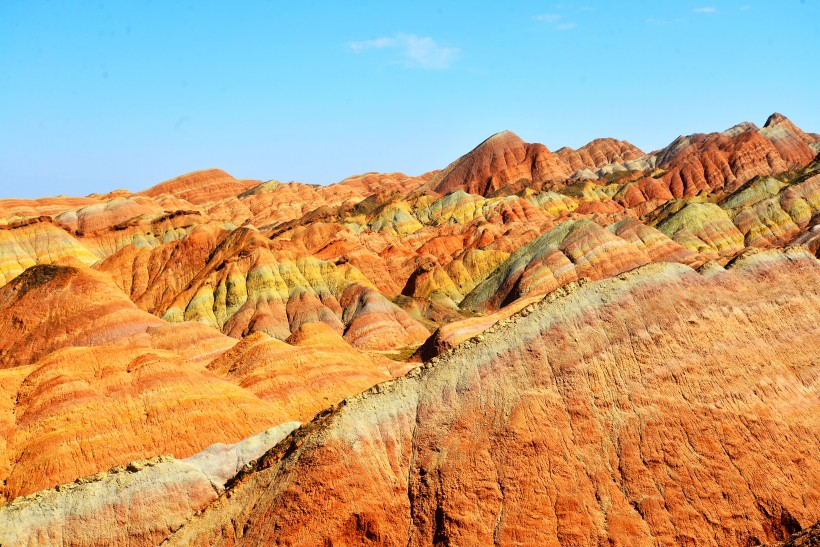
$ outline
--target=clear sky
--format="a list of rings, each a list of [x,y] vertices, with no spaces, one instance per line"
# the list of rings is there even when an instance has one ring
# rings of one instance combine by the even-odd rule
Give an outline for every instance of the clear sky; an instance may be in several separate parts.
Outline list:
[[[746,119],[761,125],[772,111],[782,112],[807,131],[820,131],[820,72],[817,67],[820,36],[820,0],[555,2],[437,1],[388,2],[234,1],[72,1],[0,0],[0,198],[62,194],[78,195],[121,188],[137,191],[188,171],[217,166],[238,177],[327,184],[366,171],[401,171],[413,175],[443,167],[495,132],[510,128],[528,142],[542,142],[552,149],[579,146],[598,136],[626,139],[647,151],[664,146],[679,134],[721,130]]]

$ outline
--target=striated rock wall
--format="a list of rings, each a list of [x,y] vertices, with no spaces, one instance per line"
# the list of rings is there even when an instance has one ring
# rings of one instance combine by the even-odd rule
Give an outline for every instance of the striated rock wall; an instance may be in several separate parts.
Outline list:
[[[559,291],[400,380],[379,386],[322,416],[269,453],[225,495],[171,537],[171,545],[372,543],[422,545],[433,543],[560,545],[752,544],[784,538],[798,526],[808,526],[820,517],[820,465],[814,455],[820,450],[818,342],[820,263],[803,250],[745,255],[726,270],[716,267],[701,275],[682,265],[653,264],[615,278]]]

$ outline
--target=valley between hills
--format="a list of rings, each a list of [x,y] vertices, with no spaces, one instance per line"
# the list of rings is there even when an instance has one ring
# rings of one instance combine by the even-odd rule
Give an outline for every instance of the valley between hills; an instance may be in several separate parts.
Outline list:
[[[760,126],[746,121],[724,131],[681,136],[661,150],[646,152],[625,141],[601,137],[575,150],[525,142],[511,131],[497,133],[438,171],[422,174],[366,173],[326,186],[271,180],[240,180],[217,168],[190,173],[137,192],[0,200],[0,545],[626,545],[820,545],[820,312],[820,138],[775,112]]]

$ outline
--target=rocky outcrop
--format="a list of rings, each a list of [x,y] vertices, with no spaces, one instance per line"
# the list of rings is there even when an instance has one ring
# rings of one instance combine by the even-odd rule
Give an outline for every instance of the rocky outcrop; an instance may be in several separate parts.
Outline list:
[[[267,454],[224,495],[170,537],[170,545],[374,543],[424,545],[438,542],[464,544],[693,544],[704,545],[752,544],[784,538],[798,526],[808,526],[820,516],[820,500],[814,487],[820,480],[820,466],[814,456],[820,448],[817,418],[820,265],[812,255],[798,250],[745,255],[728,270],[713,269],[703,276],[682,265],[654,264],[615,278],[562,291],[528,308],[405,378],[378,387],[317,418]]]
[[[813,526],[795,533],[785,540],[777,543],[767,544],[770,547],[815,547],[820,546],[820,523],[818,523]]]
[[[287,422],[232,445],[216,444],[197,454],[181,460],[166,456],[136,461],[44,491],[20,498],[0,508],[0,543],[8,546],[41,544],[80,545],[103,544],[110,545],[123,544],[156,545],[177,529],[195,513],[217,498],[227,483],[246,465],[276,444],[300,424],[296,422]],[[128,528],[121,526],[124,518],[128,521]]]

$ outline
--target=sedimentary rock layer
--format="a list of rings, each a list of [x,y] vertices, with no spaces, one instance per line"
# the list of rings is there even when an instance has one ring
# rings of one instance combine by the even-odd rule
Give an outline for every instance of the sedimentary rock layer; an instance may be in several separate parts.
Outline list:
[[[287,422],[232,445],[216,444],[197,454],[181,460],[166,456],[137,461],[113,468],[107,472],[77,479],[74,483],[60,485],[55,489],[20,498],[0,508],[0,545],[156,545],[177,529],[195,513],[217,498],[231,478],[247,464],[273,446],[300,424],[296,422]],[[128,526],[122,527],[123,519],[127,520]]]
[[[820,263],[805,251],[746,254],[727,270],[714,265],[700,274],[683,265],[653,264],[618,277],[557,292],[408,376],[354,398],[300,430],[268,454],[225,495],[171,537],[171,545],[252,544],[278,542],[299,545],[333,543],[598,545],[602,542],[637,545],[688,543],[702,545],[751,544],[779,539],[820,517],[820,464],[814,456],[820,449],[818,344]]]

